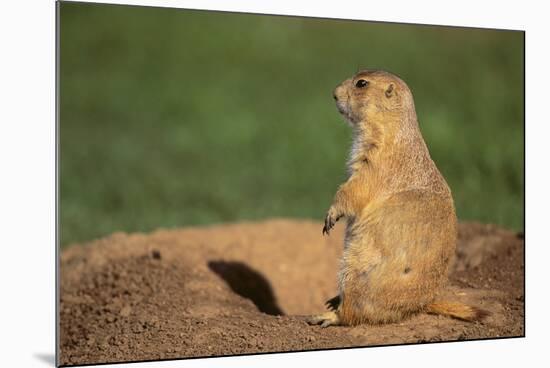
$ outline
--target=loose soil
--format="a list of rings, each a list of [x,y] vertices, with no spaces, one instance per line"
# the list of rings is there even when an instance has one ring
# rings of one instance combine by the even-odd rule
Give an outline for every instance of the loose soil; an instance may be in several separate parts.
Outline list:
[[[60,363],[64,365],[257,353],[456,340],[524,335],[524,236],[490,225],[464,222],[460,225],[456,259],[450,277],[450,283],[442,298],[468,303],[492,312],[483,322],[470,323],[435,315],[418,314],[402,322],[387,325],[322,328],[305,323],[305,316],[324,311],[324,301],[336,295],[336,276],[343,237],[343,225],[339,223],[329,237],[322,237],[320,223],[300,220],[272,220],[263,222],[156,231],[149,234],[131,234],[117,233],[81,246],[72,246],[62,252],[60,278]]]

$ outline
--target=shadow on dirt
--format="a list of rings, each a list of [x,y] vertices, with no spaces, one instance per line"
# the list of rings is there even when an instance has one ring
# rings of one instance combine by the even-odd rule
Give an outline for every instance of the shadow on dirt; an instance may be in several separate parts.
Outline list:
[[[213,261],[208,261],[208,268],[222,278],[234,292],[243,297],[250,299],[257,307],[262,312],[271,315],[285,315],[277,303],[270,283],[262,274],[241,262]]]

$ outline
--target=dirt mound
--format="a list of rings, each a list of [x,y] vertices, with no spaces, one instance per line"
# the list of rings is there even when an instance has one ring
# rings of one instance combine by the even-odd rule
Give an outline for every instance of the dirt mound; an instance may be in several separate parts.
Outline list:
[[[259,223],[248,223],[176,230],[159,230],[147,235],[118,233],[79,247],[71,247],[63,251],[61,258],[60,360],[62,365],[223,355],[451,340],[523,335],[524,297],[524,242],[522,236],[493,226],[473,223],[461,224],[457,254],[446,297],[480,306],[492,313],[483,323],[469,323],[433,315],[419,314],[401,323],[378,326],[336,327],[324,329],[306,324],[304,316],[324,311],[324,301],[336,295],[336,275],[339,257],[342,250],[343,226],[339,224],[330,237],[322,237],[320,223],[305,221],[273,220]]]

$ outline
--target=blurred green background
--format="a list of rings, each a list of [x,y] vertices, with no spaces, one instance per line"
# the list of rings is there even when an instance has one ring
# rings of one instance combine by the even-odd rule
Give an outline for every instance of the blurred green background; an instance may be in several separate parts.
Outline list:
[[[60,3],[60,212],[61,242],[63,246],[96,238],[117,231],[148,231],[160,227],[172,227],[280,217],[323,219],[337,186],[345,179],[345,162],[350,146],[351,132],[337,112],[330,94],[338,83],[363,68],[380,68],[399,74],[413,90],[421,129],[433,158],[452,188],[459,219],[494,223],[517,230],[523,229],[524,151],[523,32],[517,32],[256,15],[92,4]]]

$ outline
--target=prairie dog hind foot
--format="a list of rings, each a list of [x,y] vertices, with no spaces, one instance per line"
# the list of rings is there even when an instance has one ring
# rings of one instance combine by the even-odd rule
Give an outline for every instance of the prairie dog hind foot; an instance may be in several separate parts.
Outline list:
[[[330,311],[331,312],[326,312],[322,314],[316,315],[311,316],[306,319],[306,322],[311,325],[319,325],[323,328],[330,326],[336,326],[341,324],[340,318],[336,312]]]

